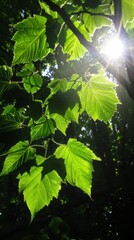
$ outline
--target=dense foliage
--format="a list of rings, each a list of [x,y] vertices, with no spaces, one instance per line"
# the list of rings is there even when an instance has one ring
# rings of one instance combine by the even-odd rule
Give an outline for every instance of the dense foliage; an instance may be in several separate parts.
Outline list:
[[[10,1],[2,0],[0,4],[2,13],[1,17],[0,64],[0,132],[1,184],[2,188],[1,197],[1,236],[11,240],[10,232],[14,239],[122,239],[126,233],[128,239],[133,239],[133,221],[132,216],[134,193],[132,189],[133,176],[134,136],[133,121],[134,109],[133,105],[134,93],[134,68],[132,56],[133,50],[134,5],[133,0],[102,0],[88,1],[84,0],[36,1]],[[126,45],[123,59],[114,62],[106,57],[101,50],[107,38],[111,37],[113,33],[118,35]],[[31,214],[31,228],[27,224],[30,220],[28,208]],[[20,232],[25,228],[26,232]]]

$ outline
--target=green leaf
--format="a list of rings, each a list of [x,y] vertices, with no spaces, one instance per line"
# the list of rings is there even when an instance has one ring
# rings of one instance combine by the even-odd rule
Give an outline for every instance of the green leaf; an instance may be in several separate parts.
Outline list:
[[[66,135],[66,130],[68,126],[70,121],[66,120],[63,116],[57,113],[53,114],[50,116],[55,122],[56,124],[56,126],[64,135]]]
[[[48,45],[46,41],[46,37],[45,33],[46,29],[45,23],[46,25],[46,18],[42,16],[34,15],[34,17],[30,17],[16,24],[15,27],[18,30],[14,35],[12,39],[13,40],[15,41],[14,52],[14,56],[12,64],[13,65],[21,63],[26,63],[32,61],[38,61],[36,60],[41,59],[46,56],[47,56],[49,52]]]
[[[85,82],[82,84],[82,88],[80,92],[79,91],[79,95],[82,106],[83,111],[86,111],[90,117],[91,116],[94,120],[102,120],[106,122],[110,120],[116,110],[117,104],[119,104],[120,103],[117,97],[116,92],[114,88],[116,85],[116,84],[108,80],[105,76],[101,74],[97,74],[97,75],[92,76],[89,81],[90,82]]]
[[[10,81],[12,77],[13,74],[12,69],[12,68],[5,65],[1,66],[0,67],[0,98],[2,97],[6,90],[10,88],[11,86]]]
[[[28,63],[24,65],[20,72],[17,73],[17,76],[23,77],[31,75],[35,70],[35,67],[33,63]]]
[[[72,108],[68,108],[64,116],[65,119],[69,121],[73,121],[77,123],[78,123],[79,115],[80,114],[79,111],[79,105],[77,102],[76,105],[71,109]]]
[[[41,76],[39,74],[35,73],[34,74],[25,78],[23,78],[24,87],[28,93],[32,93],[32,94],[37,92],[41,87],[43,82]]]
[[[4,133],[12,131],[16,129],[21,128],[21,122],[20,122],[16,120],[14,115],[12,114],[8,114],[4,116],[1,116],[0,119],[0,133]]]
[[[70,55],[70,56],[68,60],[73,60],[78,59],[83,57],[86,51],[86,48],[82,45],[81,44],[78,39],[70,29],[68,31],[67,29],[66,39],[63,50],[65,54],[66,53]],[[82,25],[78,22],[75,22],[74,24],[77,28],[83,35],[87,40],[91,40],[90,34],[88,33],[84,27],[84,25]]]
[[[93,169],[92,162],[93,159],[99,160],[99,159],[91,150],[75,139],[69,139],[67,145],[62,145],[57,148],[54,154],[55,154],[56,158],[63,158],[65,161],[66,172],[67,172],[66,178],[69,183],[78,187],[88,194],[89,195],[91,195],[92,177],[92,173]]]
[[[51,81],[52,82],[48,84],[48,86],[51,90],[52,94],[55,94],[57,91],[62,90],[60,91],[65,92],[67,88],[68,81],[65,79],[60,80],[62,79],[53,79],[55,80]]]
[[[5,106],[3,111],[2,114],[3,115],[8,115],[9,113],[13,113],[14,115],[15,110],[16,110],[14,105],[12,104],[8,104],[10,105]]]
[[[58,175],[56,171],[53,171],[45,175],[43,179],[42,178],[42,173],[41,173],[43,169],[42,167],[32,167],[30,171],[30,173],[25,172],[23,175],[19,175],[18,177],[19,181],[19,191],[21,192],[23,191],[24,198],[31,213],[31,221],[32,221],[36,213],[40,211],[44,206],[48,206],[51,201],[53,198],[53,197],[57,198],[58,196],[59,191],[61,188],[61,179],[59,175]]]
[[[50,15],[54,18],[58,18],[58,13],[51,10],[49,6],[44,2],[40,2],[39,0],[39,3],[41,7],[45,12],[46,13],[49,15]]]
[[[37,122],[36,120],[36,124],[35,126],[31,128],[31,139],[32,141],[42,138],[44,138],[53,133],[54,133],[55,130],[54,127],[53,121],[50,119],[46,119],[45,117],[41,117]]]
[[[20,141],[15,145],[11,147],[7,153],[8,155],[5,160],[4,165],[2,171],[0,175],[5,175],[13,171],[19,167],[21,165],[29,160],[33,159],[35,156],[35,149],[30,146],[29,147],[28,141],[23,141],[25,142]]]
[[[73,74],[68,82],[67,86],[67,90],[68,89],[72,88],[76,90],[81,86],[82,81],[82,77],[77,74]]]
[[[111,23],[110,19],[107,18],[102,16],[92,16],[89,14],[85,13],[83,18],[85,26],[88,30],[90,33],[91,34],[93,34],[97,28],[101,28],[103,26],[107,26],[111,25],[112,21]]]
[[[36,161],[37,165],[41,165],[45,160],[45,157],[44,157],[40,155],[36,155]]]
[[[79,97],[76,90],[72,89],[70,89],[65,92],[58,91],[58,92],[49,99],[49,109],[50,113],[57,113],[61,115],[64,115],[66,111],[68,108],[69,106],[71,110],[72,109],[73,109],[76,104],[80,102]]]
[[[134,1],[132,0],[123,0],[122,3],[122,17],[123,25],[126,26],[128,22],[132,21],[133,19],[134,21]]]

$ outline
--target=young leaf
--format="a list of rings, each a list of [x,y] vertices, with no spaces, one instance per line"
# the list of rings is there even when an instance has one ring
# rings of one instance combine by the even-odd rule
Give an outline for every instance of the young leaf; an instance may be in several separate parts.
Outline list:
[[[54,133],[54,129],[55,131],[53,121],[50,119],[46,119],[45,117],[41,117],[38,121],[36,121],[37,126],[36,124],[35,126],[31,128],[31,139],[32,141],[42,138],[46,137],[51,134]]]
[[[14,52],[14,56],[12,64],[13,65],[21,63],[26,63],[32,61],[36,61],[39,59],[41,59],[47,55],[48,55],[49,51],[47,42],[46,41],[46,37],[45,33],[46,29],[45,23],[46,25],[46,18],[42,16],[34,15],[34,17],[30,17],[16,24],[15,27],[18,30],[14,35],[12,39],[13,40],[15,41]]]
[[[41,165],[45,160],[45,157],[44,157],[40,155],[36,155],[36,160],[37,166]]]
[[[70,29],[68,30],[67,31],[66,40],[64,46],[64,53],[66,53],[70,55],[70,56],[68,60],[73,60],[78,59],[83,57],[86,51],[85,47],[82,45],[81,44],[78,39]],[[90,38],[90,34],[88,33],[84,27],[84,26],[77,22],[74,23],[74,24],[78,29],[84,36],[87,40],[88,40],[92,39]]]
[[[99,159],[91,150],[75,139],[69,139],[67,145],[62,145],[57,148],[54,154],[55,154],[56,158],[61,158],[65,159],[65,163],[66,171],[67,173],[66,178],[69,183],[78,187],[88,194],[89,195],[91,195],[92,177],[92,173],[93,169],[92,162],[93,159],[99,160]]]
[[[83,111],[85,110],[88,114],[90,116],[95,120],[98,119],[98,120],[102,120],[106,122],[110,120],[116,110],[116,106],[120,103],[117,97],[116,92],[114,88],[116,85],[116,84],[108,80],[107,78],[100,74],[92,76],[89,81],[82,84],[82,88],[80,92],[79,91],[79,95],[82,106]]]
[[[19,181],[19,191],[22,192],[23,190],[24,198],[31,213],[31,221],[32,221],[36,213],[40,211],[44,206],[48,206],[53,197],[57,198],[58,196],[59,191],[61,188],[61,179],[59,175],[58,175],[56,171],[52,171],[44,176],[43,180],[42,177],[42,173],[41,173],[43,169],[42,167],[32,167],[30,171],[30,173],[25,172],[23,175],[19,175],[18,177]]]
[[[4,165],[2,171],[0,175],[5,175],[15,170],[16,169],[21,165],[29,160],[33,159],[35,156],[35,149],[33,149],[30,145],[29,147],[28,141],[23,141],[25,142],[20,141],[15,145],[11,147],[7,153],[8,155],[5,160]]]

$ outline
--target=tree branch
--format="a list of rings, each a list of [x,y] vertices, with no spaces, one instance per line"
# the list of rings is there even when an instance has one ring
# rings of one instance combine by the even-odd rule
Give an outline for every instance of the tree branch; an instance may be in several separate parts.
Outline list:
[[[91,15],[92,16],[102,16],[107,18],[113,21],[114,20],[114,16],[112,15],[107,15],[103,13],[99,12],[101,13],[94,13],[89,11],[85,9],[83,11],[75,12],[73,12],[67,16],[78,15],[86,13]]]
[[[124,58],[128,76],[130,84],[129,89],[129,93],[130,97],[134,99],[134,66],[133,61],[131,56],[130,45],[129,37],[124,27],[123,28],[122,19],[122,4],[121,0],[113,0],[114,4],[114,17],[113,22],[114,24],[120,39],[124,42],[125,48],[125,56]]]
[[[64,9],[64,8],[59,7],[58,5],[53,2],[49,0],[45,0],[45,3],[49,6],[52,11],[56,11],[62,18],[65,22],[69,29],[72,30],[72,31],[78,39],[82,45],[86,48],[93,58],[95,58],[105,69],[107,71],[115,77],[120,84],[128,91],[128,93],[133,100],[134,100],[134,98],[133,94],[130,93],[130,85],[129,83],[123,75],[113,66],[108,62],[106,60],[97,50],[92,44],[93,43],[88,42],[78,29],[74,26],[73,22],[72,22]]]

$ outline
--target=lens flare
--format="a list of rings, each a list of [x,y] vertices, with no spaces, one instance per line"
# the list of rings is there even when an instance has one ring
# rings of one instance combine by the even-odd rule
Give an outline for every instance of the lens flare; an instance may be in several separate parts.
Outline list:
[[[124,50],[124,46],[120,39],[117,37],[116,37],[112,39],[108,41],[109,42],[105,45],[104,50],[104,54],[110,59],[114,59],[112,60],[116,59],[114,60],[121,58],[123,55]]]

